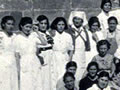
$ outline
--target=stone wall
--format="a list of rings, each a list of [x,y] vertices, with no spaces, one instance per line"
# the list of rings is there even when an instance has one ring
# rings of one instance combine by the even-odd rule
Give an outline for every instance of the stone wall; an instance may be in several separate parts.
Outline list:
[[[59,16],[63,16],[67,19],[69,15],[71,10],[82,10],[86,12],[87,16],[87,18],[92,17],[90,16],[97,15],[100,11],[100,7],[99,9],[101,1],[102,0],[0,0],[0,18],[1,18],[6,15],[13,15],[15,17],[16,21],[16,23],[18,23],[21,17],[24,16],[29,16],[33,18],[36,18],[38,15],[43,14],[47,16],[50,20],[50,23],[55,17]]]

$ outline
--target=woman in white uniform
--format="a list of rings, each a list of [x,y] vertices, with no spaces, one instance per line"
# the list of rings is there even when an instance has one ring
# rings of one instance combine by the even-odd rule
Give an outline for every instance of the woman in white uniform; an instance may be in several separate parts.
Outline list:
[[[112,4],[110,0],[102,0],[101,5],[101,9],[102,9],[100,14],[97,16],[99,19],[101,25],[101,29],[103,33],[103,35],[107,33],[106,32],[105,30],[108,28],[108,24],[107,21],[110,16],[111,16],[111,12]]]
[[[49,28],[49,22],[48,18],[44,15],[40,15],[37,17],[37,21],[40,23],[38,23],[39,29],[40,30],[36,33],[40,35],[39,37],[38,35],[39,38],[44,39],[44,43],[46,43],[45,45],[41,45],[40,47],[41,49],[41,53],[38,55],[43,59],[42,72],[42,84],[43,90],[55,90],[54,87],[55,89],[54,80],[55,77],[53,75],[53,71],[52,66],[53,68],[53,62],[52,64],[53,60],[51,59],[52,57],[52,52],[53,40],[51,36],[50,36],[48,32]]]
[[[65,71],[65,67],[66,63],[70,61],[72,58],[73,45],[72,41],[72,37],[67,33],[64,31],[68,29],[66,20],[62,17],[57,17],[52,23],[51,28],[52,30],[56,30],[56,33],[53,39],[54,39],[53,52],[53,59],[51,60],[54,60],[54,66],[56,81],[56,85],[58,80],[58,79],[62,77],[64,75]]]
[[[72,11],[69,18],[69,24],[71,28],[72,33],[70,34],[73,36],[74,44],[74,52],[72,60],[76,62],[78,66],[78,68],[76,72],[76,79],[79,80],[81,79],[86,67],[86,58],[85,53],[86,49],[88,49],[89,52],[90,48],[87,48],[85,47],[87,46],[89,47],[89,39],[87,31],[84,29],[84,25],[86,25],[83,23],[87,22],[86,19],[83,19],[86,17],[85,12],[81,11]],[[72,21],[72,25],[71,23]]]
[[[13,38],[14,38],[12,30],[13,30],[15,22],[14,18],[11,16],[6,16],[2,18],[1,22],[1,26],[2,30],[0,32],[0,89],[3,90],[18,90],[18,83],[17,68],[16,63],[14,50],[13,43]]]
[[[96,54],[98,54],[96,47],[98,41],[102,40],[103,38],[104,40],[103,34],[100,29],[100,23],[97,17],[95,16],[94,16],[90,18],[88,22],[89,28],[88,32],[90,41],[90,49],[91,47],[90,51],[86,52],[87,57],[86,55],[86,60],[87,66],[88,64]]]
[[[32,27],[32,19],[29,17],[25,17],[21,18],[19,25],[19,28],[21,32],[21,34],[17,35],[15,39],[14,40],[16,52],[16,56],[19,56],[18,61],[18,67],[19,71],[18,71],[20,76],[19,79],[19,90],[43,90],[41,84],[41,65],[39,60],[36,54],[37,50],[37,43],[41,43],[39,39],[34,37],[33,35],[30,35]]]

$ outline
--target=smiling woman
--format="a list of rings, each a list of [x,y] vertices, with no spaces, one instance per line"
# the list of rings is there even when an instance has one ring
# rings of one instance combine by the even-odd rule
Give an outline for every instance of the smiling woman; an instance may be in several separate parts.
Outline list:
[[[19,28],[21,31],[22,32],[18,35],[16,37],[13,42],[15,43],[15,49],[16,55],[18,58],[17,57],[18,67],[18,73],[20,77],[19,78],[19,89],[22,90],[27,90],[25,89],[34,90],[42,90],[41,85],[41,79],[39,78],[41,75],[41,65],[38,58],[36,54],[38,48],[37,47],[36,43],[41,43],[39,39],[37,37],[33,37],[33,35],[31,35],[32,23],[32,19],[29,17],[25,17],[21,18],[21,20],[19,24]],[[27,80],[27,84],[26,82]]]
[[[97,83],[97,78],[98,78],[97,74],[99,70],[98,65],[96,62],[91,62],[90,64],[89,62],[87,69],[88,73],[84,78],[80,80],[79,85],[79,90],[86,90],[92,86],[92,85]]]
[[[109,86],[108,87],[109,79],[109,73],[104,71],[100,72],[98,75],[97,84],[95,84],[91,87],[86,90],[100,90],[98,89],[103,90],[111,90]]]

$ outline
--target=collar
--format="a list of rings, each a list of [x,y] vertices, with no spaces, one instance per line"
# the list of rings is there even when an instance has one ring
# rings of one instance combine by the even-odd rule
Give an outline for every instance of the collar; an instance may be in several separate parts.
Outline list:
[[[97,85],[98,84],[95,84],[92,86],[94,90],[101,90]],[[110,90],[108,87],[108,85],[106,88],[102,89],[103,90]]]

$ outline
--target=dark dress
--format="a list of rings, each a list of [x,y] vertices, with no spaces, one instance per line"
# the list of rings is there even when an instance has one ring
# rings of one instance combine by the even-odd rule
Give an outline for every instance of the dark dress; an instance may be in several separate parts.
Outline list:
[[[97,79],[96,79],[93,81],[90,79],[88,75],[87,76],[80,80],[79,85],[79,90],[86,90],[92,86],[92,85],[97,83]]]

